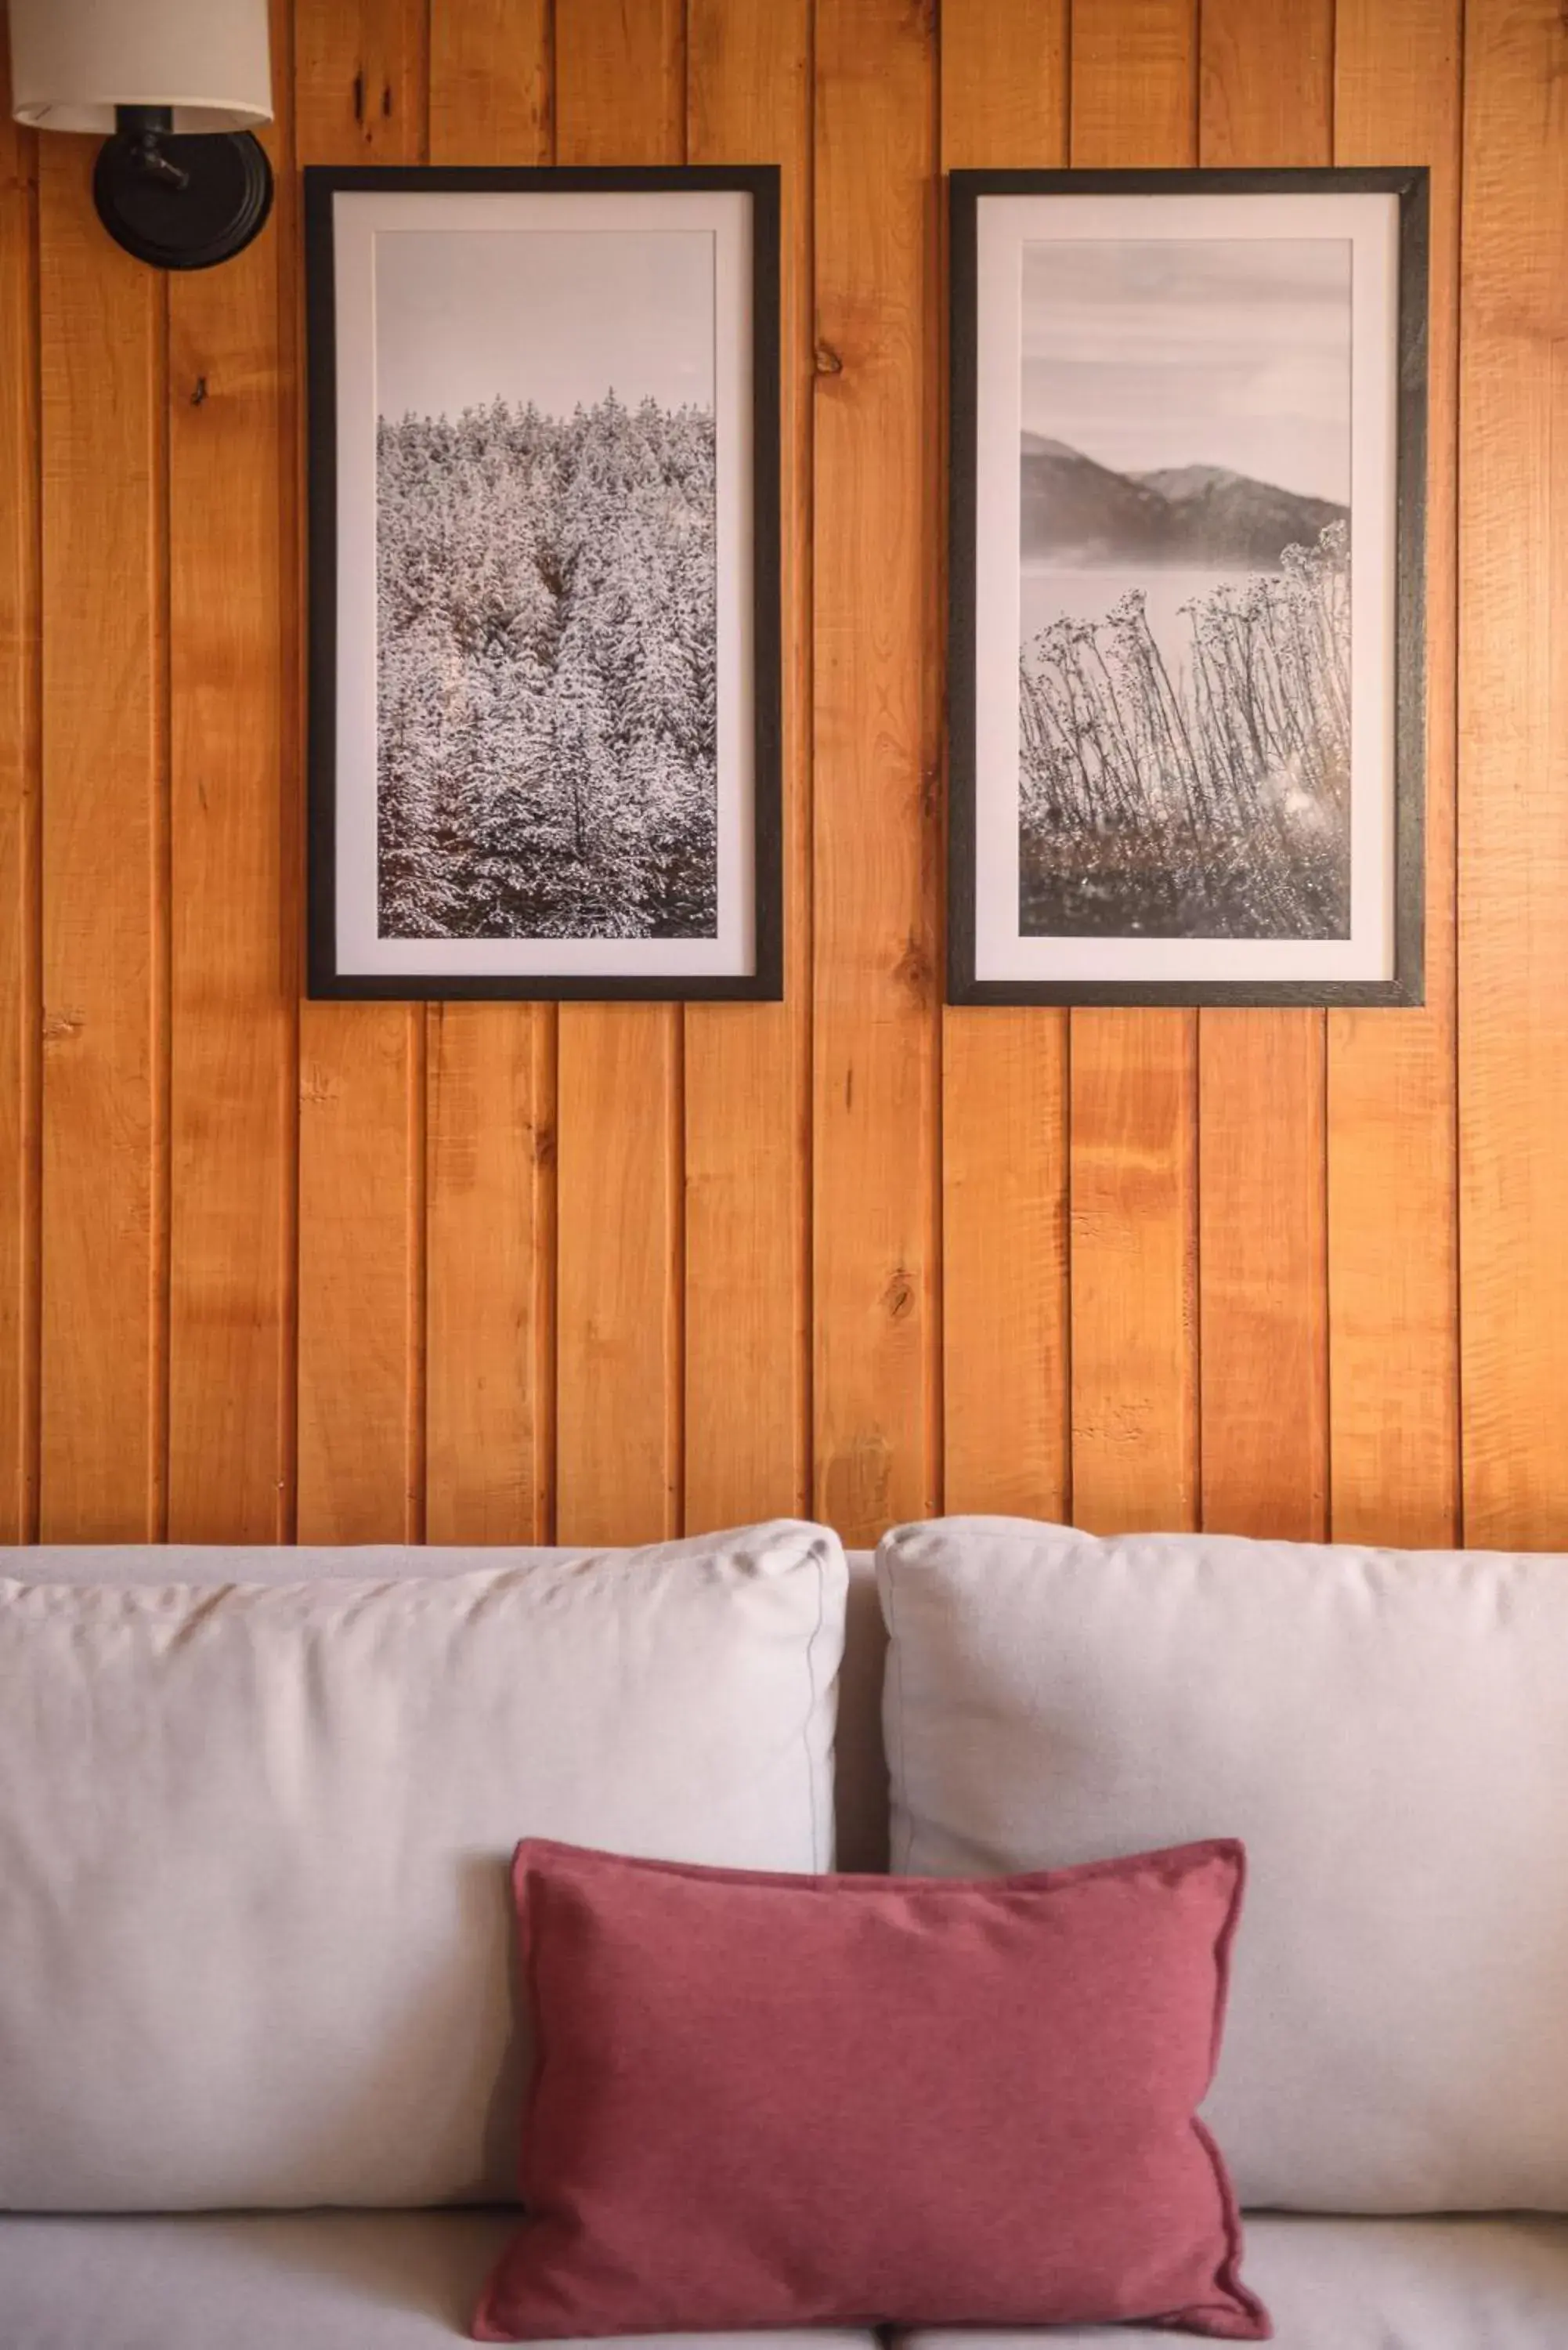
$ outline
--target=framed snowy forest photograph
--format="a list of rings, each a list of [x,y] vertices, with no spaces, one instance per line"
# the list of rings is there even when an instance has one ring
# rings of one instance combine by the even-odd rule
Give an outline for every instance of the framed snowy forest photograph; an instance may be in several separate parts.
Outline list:
[[[782,993],[779,457],[778,172],[769,167],[615,170],[310,169],[305,174],[310,385],[310,648],[309,988],[315,997],[774,998]]]
[[[961,172],[951,174],[949,990],[953,1003],[1414,1003],[1423,997],[1423,557],[1426,468],[1427,174],[1422,169]]]

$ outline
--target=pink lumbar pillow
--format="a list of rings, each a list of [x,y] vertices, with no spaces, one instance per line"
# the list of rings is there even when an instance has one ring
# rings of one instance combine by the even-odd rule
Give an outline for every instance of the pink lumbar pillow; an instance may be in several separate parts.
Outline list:
[[[630,1860],[532,1840],[518,1846],[513,1878],[538,2054],[524,2127],[521,2185],[527,2218],[486,2286],[472,2331],[486,2342],[839,2324],[1019,2325],[1139,2322],[1236,2341],[1270,2338],[1268,2315],[1239,2280],[1240,2227],[1220,2153],[1195,2116],[1217,2058],[1244,1866],[1241,1846],[1222,1840],[1053,1872],[978,1882],[772,1875]]]

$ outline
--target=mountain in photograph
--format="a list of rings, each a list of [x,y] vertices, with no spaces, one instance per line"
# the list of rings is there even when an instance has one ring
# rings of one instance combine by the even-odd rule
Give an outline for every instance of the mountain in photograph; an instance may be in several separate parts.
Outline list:
[[[1021,556],[1024,563],[1082,567],[1147,564],[1272,572],[1279,569],[1286,547],[1314,545],[1331,524],[1348,525],[1348,510],[1340,504],[1278,488],[1219,466],[1198,464],[1127,474],[1106,468],[1057,440],[1026,431],[1022,435]]]

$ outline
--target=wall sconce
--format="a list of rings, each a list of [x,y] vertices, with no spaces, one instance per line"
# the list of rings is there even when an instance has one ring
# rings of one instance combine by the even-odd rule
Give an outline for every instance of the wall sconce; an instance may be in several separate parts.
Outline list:
[[[199,269],[233,257],[257,235],[272,206],[273,181],[268,158],[248,127],[272,119],[267,0],[10,0],[13,110],[17,120],[43,130],[110,134],[97,159],[93,190],[99,216],[115,241],[143,262],[163,268]]]

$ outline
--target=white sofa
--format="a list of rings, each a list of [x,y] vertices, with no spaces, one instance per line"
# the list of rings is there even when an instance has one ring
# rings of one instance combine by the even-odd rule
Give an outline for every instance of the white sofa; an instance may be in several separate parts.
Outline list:
[[[1062,1862],[1214,1833],[1245,1836],[1252,1869],[1225,2058],[1210,2111],[1247,2198],[1293,2207],[1249,2214],[1245,2274],[1272,2309],[1282,2350],[1552,2350],[1568,2341],[1568,1561],[1393,1556],[1189,1538],[1102,1544],[1061,1529],[958,1520],[897,1533],[873,1568],[818,1530],[785,1526],[586,1563],[571,1554],[91,1550],[12,1553],[0,1604],[0,2350],[431,2350],[462,2334],[480,2280],[515,2218],[503,2207],[520,2065],[507,1999],[504,1857],[518,1833],[757,1865],[824,1866],[835,1809],[839,1866],[887,1866],[890,1752],[894,1865],[935,1875]],[[917,2336],[918,2350],[1006,2350],[972,2334]],[[1138,2328],[1051,2336],[1054,2341],[1168,2341]]]

